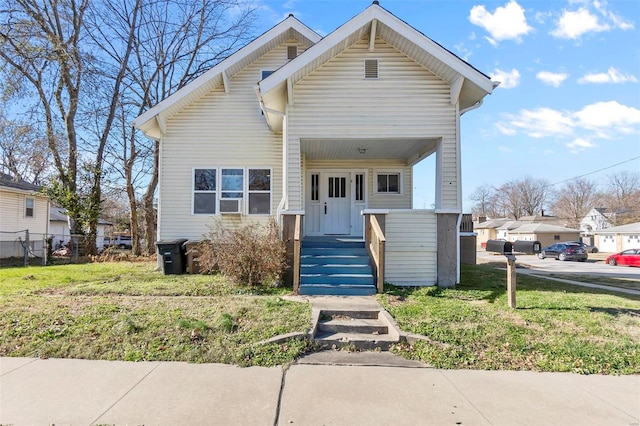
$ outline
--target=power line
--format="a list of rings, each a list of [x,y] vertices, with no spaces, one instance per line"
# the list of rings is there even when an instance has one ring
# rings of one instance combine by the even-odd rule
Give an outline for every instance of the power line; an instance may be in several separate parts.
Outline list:
[[[578,176],[567,179],[545,186],[545,188],[553,186],[570,181],[591,175],[597,173],[613,168],[618,166],[635,160],[640,159],[640,156],[636,156],[638,157],[631,158],[627,160],[602,168],[598,170],[594,171]]]

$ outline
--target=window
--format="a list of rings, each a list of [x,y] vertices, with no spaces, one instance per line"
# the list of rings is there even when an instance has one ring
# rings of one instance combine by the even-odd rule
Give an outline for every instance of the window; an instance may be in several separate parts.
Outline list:
[[[401,173],[397,172],[389,173],[376,173],[376,193],[395,194],[401,194]]]
[[[288,45],[287,48],[287,59],[290,60],[296,58],[298,55],[298,46],[296,45]]]
[[[194,169],[194,187],[193,210],[193,214],[216,214],[216,187],[217,173],[216,169]]]
[[[559,241],[560,239],[560,235],[554,235],[554,239],[555,241]]]
[[[261,78],[262,80],[266,78],[271,75],[274,71],[272,70],[262,70],[261,73]]]
[[[270,214],[271,202],[271,189],[270,185],[271,181],[271,171],[268,169],[249,169],[248,174],[248,201],[249,205],[248,214]]]
[[[25,217],[34,217],[35,205],[35,199],[33,198],[26,198],[25,201]]]
[[[365,59],[364,62],[364,78],[367,79],[378,79],[379,77],[378,71],[379,71],[378,63],[378,59]]]
[[[267,215],[271,214],[271,169],[218,168],[210,169],[194,169],[193,214],[240,213],[246,210],[248,214],[260,214]]]
[[[319,201],[319,174],[315,173],[311,175],[311,201]]]
[[[355,175],[355,200],[358,201],[364,201],[364,174],[360,173],[359,173]]]

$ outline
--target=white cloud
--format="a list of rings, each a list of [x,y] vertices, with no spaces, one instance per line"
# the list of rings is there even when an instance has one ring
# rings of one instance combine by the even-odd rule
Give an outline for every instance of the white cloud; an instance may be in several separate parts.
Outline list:
[[[574,113],[578,125],[586,129],[596,130],[601,137],[611,137],[616,133],[622,133],[626,134],[635,133],[640,125],[640,110],[633,107],[622,105],[615,101],[601,102],[585,106],[583,109]]]
[[[607,9],[607,1],[599,1],[595,0],[592,4],[594,11],[589,10],[590,5],[586,2],[580,2],[581,6],[576,10],[563,10],[562,14],[556,23],[556,27],[550,34],[556,37],[567,39],[578,39],[584,34],[594,32],[594,33],[612,30],[612,29],[629,30],[634,28],[633,22],[629,21]]]
[[[503,40],[513,40],[517,42],[521,42],[521,36],[527,34],[534,29],[527,24],[523,9],[515,0],[511,0],[504,6],[497,7],[493,13],[487,11],[484,5],[476,5],[470,10],[469,20],[472,24],[477,25],[485,29],[490,35],[490,37],[486,37],[489,42],[494,45]]]
[[[596,145],[586,139],[578,137],[572,141],[566,144],[566,146],[571,150],[569,151],[575,154],[576,154],[589,148],[592,148],[596,146]]]
[[[637,82],[638,80],[634,75],[630,74],[624,74],[619,71],[613,67],[610,67],[606,73],[589,73],[585,75],[578,80],[578,83],[582,84],[593,83],[614,83]]]
[[[600,23],[599,17],[583,7],[582,7],[575,11],[569,11],[565,10],[557,23],[557,27],[550,34],[558,38],[575,39],[579,38],[582,34],[590,32],[600,32],[609,30],[610,26],[607,24]]]
[[[577,111],[561,111],[543,107],[532,110],[522,110],[515,114],[504,114],[503,119],[496,123],[497,130],[504,135],[513,136],[522,133],[536,139],[549,138],[556,140],[568,140],[565,144],[572,152],[576,153],[597,146],[593,139],[612,139],[618,136],[639,133],[640,129],[640,109],[623,105],[615,101],[592,103]]]
[[[536,78],[537,78],[546,84],[555,87],[559,87],[570,75],[566,73],[555,73],[547,71],[541,71],[536,74]]]
[[[521,110],[517,116],[509,115],[510,122],[503,126],[521,131],[533,138],[541,138],[549,136],[567,135],[571,135],[573,131],[574,122],[566,113],[548,108],[541,107],[534,110]]]
[[[508,89],[514,88],[518,86],[520,82],[520,74],[517,69],[513,69],[510,71],[504,71],[499,69],[495,69],[490,75],[490,76],[493,81],[497,81],[501,83],[499,88]]]

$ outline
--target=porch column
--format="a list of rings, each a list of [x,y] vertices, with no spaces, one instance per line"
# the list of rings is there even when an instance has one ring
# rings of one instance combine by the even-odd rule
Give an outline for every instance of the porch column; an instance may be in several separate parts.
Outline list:
[[[459,213],[445,212],[440,212],[436,209],[437,225],[437,285],[440,287],[454,287],[457,281],[458,261],[458,235],[457,222]]]

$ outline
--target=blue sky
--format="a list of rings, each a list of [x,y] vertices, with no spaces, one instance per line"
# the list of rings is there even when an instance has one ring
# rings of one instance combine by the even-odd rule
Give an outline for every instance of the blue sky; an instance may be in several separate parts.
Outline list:
[[[640,0],[608,1],[542,1],[380,0],[381,6],[502,84],[485,101],[482,107],[462,116],[462,135],[463,201],[465,211],[470,211],[473,203],[468,198],[475,188],[484,184],[498,186],[510,180],[530,176],[556,183],[582,175],[604,185],[608,174],[624,171],[640,172]],[[352,0],[333,1],[293,0],[285,1],[261,0],[260,30],[266,30],[291,13],[321,35],[326,35],[370,5],[372,1]],[[433,158],[416,166],[414,207],[430,208],[433,201]]]

